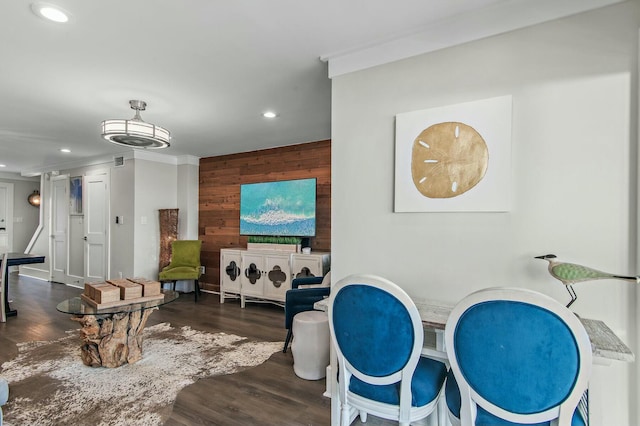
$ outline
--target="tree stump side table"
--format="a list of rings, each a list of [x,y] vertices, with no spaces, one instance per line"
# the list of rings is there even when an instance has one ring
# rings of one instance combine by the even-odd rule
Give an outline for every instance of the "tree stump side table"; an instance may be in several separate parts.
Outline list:
[[[82,360],[85,365],[93,367],[101,367],[116,368],[126,364],[132,364],[142,359],[142,345],[143,341],[142,332],[151,313],[161,306],[178,299],[178,293],[170,290],[163,290],[164,298],[148,302],[136,303],[109,308],[98,309],[90,305],[80,297],[76,297],[63,301],[57,307],[58,311],[72,315],[71,320],[78,322],[81,326],[80,335],[82,340],[81,351]]]

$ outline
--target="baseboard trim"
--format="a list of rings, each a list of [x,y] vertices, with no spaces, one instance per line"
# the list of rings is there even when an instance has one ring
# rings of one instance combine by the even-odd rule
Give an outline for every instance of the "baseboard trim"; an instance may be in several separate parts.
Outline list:
[[[32,278],[37,279],[44,281],[50,281],[49,271],[35,268],[27,266],[19,266],[19,275]]]

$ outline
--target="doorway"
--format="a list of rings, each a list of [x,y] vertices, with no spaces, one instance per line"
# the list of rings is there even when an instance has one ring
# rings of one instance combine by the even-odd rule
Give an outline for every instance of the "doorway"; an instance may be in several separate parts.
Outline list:
[[[67,175],[57,176],[51,179],[50,247],[49,251],[51,260],[50,273],[51,281],[58,282],[82,288],[84,282],[103,281],[107,279],[108,263],[108,251],[109,183],[108,174],[98,174],[100,175],[71,177]]]
[[[13,251],[13,211],[14,185],[11,183],[6,183],[0,182],[0,253],[4,253]]]

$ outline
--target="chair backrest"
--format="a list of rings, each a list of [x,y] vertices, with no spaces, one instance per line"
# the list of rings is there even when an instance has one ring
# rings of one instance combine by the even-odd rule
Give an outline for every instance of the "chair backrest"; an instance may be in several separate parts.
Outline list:
[[[535,423],[548,421],[558,418],[560,425],[570,425],[573,413],[588,385],[592,361],[591,343],[585,329],[576,315],[554,299],[533,291],[520,288],[490,288],[470,294],[455,306],[449,317],[445,330],[445,343],[452,370],[460,388],[461,400],[461,425],[474,425],[478,405],[494,416],[516,423]]]
[[[313,277],[297,278],[293,280],[296,281],[296,280],[300,283],[295,288],[330,288],[331,284],[331,270],[323,277]],[[304,283],[306,282],[311,282],[308,284]]]
[[[176,240],[172,242],[171,263],[170,262],[171,267],[181,266],[200,267],[200,256],[202,241],[200,240]]]
[[[331,337],[335,345],[340,368],[340,396],[342,401],[346,400],[350,381],[353,376],[366,383],[374,385],[384,385],[400,382],[400,412],[407,411],[411,408],[411,379],[419,359],[424,337],[421,319],[413,301],[400,287],[388,280],[374,275],[351,275],[339,281],[332,287],[328,312]]]
[[[5,280],[8,280],[7,271],[8,254],[0,254],[1,258],[0,265],[1,269],[0,274],[0,322],[6,322],[5,297],[6,299],[5,286],[8,285]]]
[[[326,275],[324,276],[322,281],[320,285],[322,287],[330,287],[331,285],[331,271],[328,271]]]

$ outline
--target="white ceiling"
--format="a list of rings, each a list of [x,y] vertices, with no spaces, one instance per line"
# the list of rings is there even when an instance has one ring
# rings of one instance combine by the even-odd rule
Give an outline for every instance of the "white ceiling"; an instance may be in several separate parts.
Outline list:
[[[223,2],[214,0],[46,0],[72,13],[69,24],[47,22],[32,13],[29,0],[8,0],[0,2],[0,164],[7,165],[0,172],[29,174],[92,157],[124,153],[127,149],[107,142],[100,138],[99,125],[103,119],[134,117],[127,101],[137,98],[148,102],[142,118],[172,131],[172,145],[162,154],[206,157],[327,139],[331,138],[330,109],[331,85],[328,72],[333,76],[617,2],[613,0],[245,0]],[[260,115],[270,108],[280,116],[270,121]],[[60,153],[59,148],[71,148],[70,154]]]

